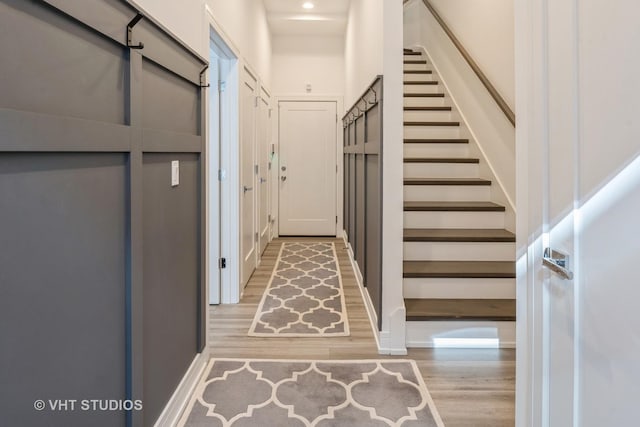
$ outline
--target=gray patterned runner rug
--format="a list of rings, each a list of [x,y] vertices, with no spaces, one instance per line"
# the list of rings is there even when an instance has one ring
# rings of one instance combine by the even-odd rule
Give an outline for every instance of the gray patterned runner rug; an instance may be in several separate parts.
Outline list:
[[[192,427],[372,427],[440,427],[444,426],[414,361],[410,360],[316,361],[295,361],[220,359],[211,359],[178,425]]]
[[[272,275],[258,308],[249,332],[249,336],[272,337],[305,337],[349,336],[349,328],[341,277],[334,243],[304,242],[285,242],[282,246]]]

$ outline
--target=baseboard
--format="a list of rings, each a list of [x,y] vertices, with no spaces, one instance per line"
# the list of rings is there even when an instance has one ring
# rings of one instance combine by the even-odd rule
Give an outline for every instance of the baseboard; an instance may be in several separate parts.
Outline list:
[[[357,263],[355,260],[351,246],[347,240],[346,230],[343,234],[343,239],[354,274],[358,288],[362,297],[370,324],[373,336],[374,336],[379,353],[382,351],[379,338],[379,332],[377,328],[377,316],[368,292],[364,287],[361,273]]]
[[[455,348],[516,348],[516,322],[488,321],[477,322],[457,321],[411,321],[406,323],[407,348],[440,348],[444,347]]]
[[[168,427],[175,426],[187,405],[190,398],[209,360],[208,350],[206,348],[203,352],[196,355],[189,368],[176,389],[154,425],[156,427]]]

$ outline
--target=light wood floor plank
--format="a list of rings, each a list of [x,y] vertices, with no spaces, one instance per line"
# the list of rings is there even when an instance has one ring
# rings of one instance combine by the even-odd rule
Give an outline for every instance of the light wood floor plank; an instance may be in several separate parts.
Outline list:
[[[300,238],[279,238],[269,244],[264,252],[261,263],[250,280],[239,304],[210,306],[210,323],[208,333],[211,357],[311,359],[383,359],[392,357],[379,355],[369,321],[343,241],[338,239]],[[271,338],[249,337],[247,333],[271,274],[281,245],[283,241],[331,241],[335,243],[341,271],[351,333],[349,337],[298,338]],[[409,349],[409,355],[402,357],[416,360],[426,384],[447,427],[506,427],[515,425],[515,350],[501,350]]]

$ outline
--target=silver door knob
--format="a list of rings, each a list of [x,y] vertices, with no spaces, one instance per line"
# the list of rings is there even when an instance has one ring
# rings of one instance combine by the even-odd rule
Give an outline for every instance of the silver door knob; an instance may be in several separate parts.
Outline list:
[[[243,192],[245,193],[249,191],[252,191],[253,189],[253,187],[249,187],[245,186],[243,188]]]
[[[281,176],[281,181],[284,181],[282,182],[286,181],[287,177],[285,176]]]
[[[287,167],[286,169],[286,166],[282,166],[281,169],[282,171],[286,171]]]
[[[267,182],[267,179],[265,178],[260,178],[259,181],[261,184]]]

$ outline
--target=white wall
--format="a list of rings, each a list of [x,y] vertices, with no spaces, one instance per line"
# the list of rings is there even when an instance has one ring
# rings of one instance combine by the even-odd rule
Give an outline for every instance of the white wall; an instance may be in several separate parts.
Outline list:
[[[135,0],[132,3],[142,9],[186,44],[205,58],[208,58],[208,45],[204,36],[206,29],[204,7],[205,0],[183,0],[179,1],[165,0]]]
[[[271,73],[272,39],[266,17],[266,11],[262,1],[252,0],[206,0],[206,4],[210,9],[216,22],[222,29],[226,38],[232,42],[236,51],[240,52],[242,57],[259,76],[267,88],[271,87],[272,78]]]
[[[317,36],[305,35],[287,36],[282,35],[273,37],[272,78],[272,89],[275,94],[297,94],[306,93],[306,84],[312,84],[311,94],[336,94],[343,95],[345,86],[345,75],[344,38],[340,36]]]
[[[345,38],[345,109],[349,109],[374,79],[376,75],[383,73],[383,33],[382,29],[383,23],[383,0],[352,0],[350,5]]]
[[[514,0],[430,0],[443,19],[480,67],[508,104],[513,109],[515,105],[514,12]]]

